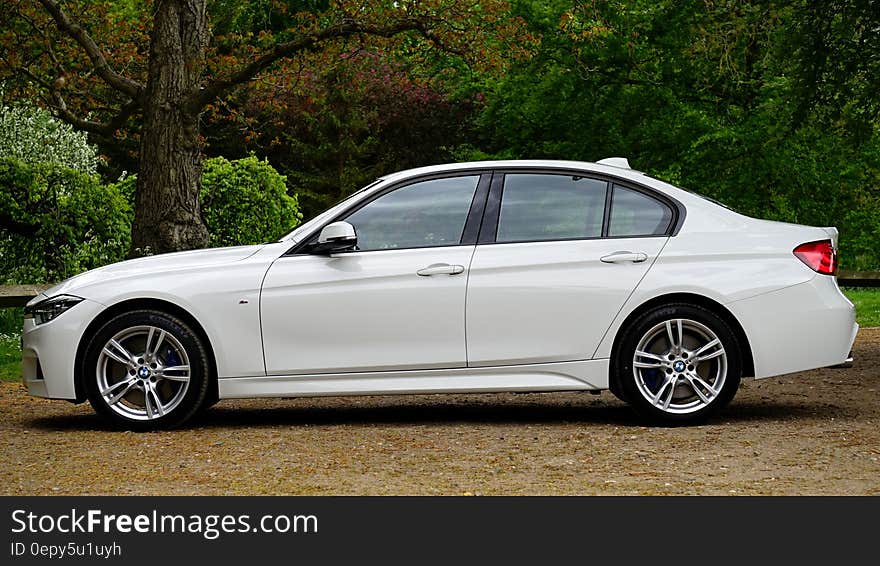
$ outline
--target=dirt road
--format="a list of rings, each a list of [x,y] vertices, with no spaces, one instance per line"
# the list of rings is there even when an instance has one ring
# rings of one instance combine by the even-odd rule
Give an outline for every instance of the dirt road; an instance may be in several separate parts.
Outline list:
[[[856,366],[846,370],[827,369],[744,384],[732,405],[708,425],[688,428],[648,428],[641,426],[630,411],[607,392],[600,396],[579,393],[467,395],[227,401],[197,417],[187,429],[148,435],[109,431],[88,407],[29,398],[19,384],[0,382],[0,494],[724,494],[880,494],[880,329],[863,329],[856,343]]]

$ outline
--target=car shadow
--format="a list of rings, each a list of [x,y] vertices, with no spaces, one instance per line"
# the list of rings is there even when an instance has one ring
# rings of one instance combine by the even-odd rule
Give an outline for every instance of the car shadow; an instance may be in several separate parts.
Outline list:
[[[593,426],[645,427],[646,423],[627,406],[612,400],[574,401],[566,404],[536,400],[527,402],[443,401],[408,405],[401,403],[365,406],[350,405],[304,406],[299,398],[296,406],[279,406],[276,399],[270,407],[240,407],[219,405],[201,412],[188,421],[179,431],[216,428],[268,428],[275,427],[359,425],[413,426],[455,424],[523,425],[566,424],[574,423]],[[763,423],[798,420],[808,421],[852,418],[858,416],[855,410],[825,403],[791,402],[782,401],[735,402],[705,423],[722,426],[726,424]],[[118,431],[104,419],[94,414],[76,414],[37,418],[22,423],[37,429],[57,431],[73,430]]]

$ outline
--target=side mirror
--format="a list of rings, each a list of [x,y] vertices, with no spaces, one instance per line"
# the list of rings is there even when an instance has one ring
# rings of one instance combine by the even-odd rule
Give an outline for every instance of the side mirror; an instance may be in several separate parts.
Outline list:
[[[320,232],[317,243],[312,246],[312,253],[329,254],[347,251],[351,251],[357,246],[357,238],[355,228],[350,223],[343,221],[338,221],[326,225]]]

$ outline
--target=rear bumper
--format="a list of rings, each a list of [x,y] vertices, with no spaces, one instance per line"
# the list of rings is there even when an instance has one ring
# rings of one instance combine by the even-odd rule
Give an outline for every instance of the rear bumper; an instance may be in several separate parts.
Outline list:
[[[852,367],[854,362],[854,357],[851,351],[847,359],[843,363],[835,365],[829,367],[836,369],[844,369]]]
[[[809,281],[773,292],[731,303],[726,305],[742,324],[753,353],[756,378],[760,378],[843,364],[849,360],[858,328],[856,323],[854,306],[840,291],[833,277],[818,275]]]

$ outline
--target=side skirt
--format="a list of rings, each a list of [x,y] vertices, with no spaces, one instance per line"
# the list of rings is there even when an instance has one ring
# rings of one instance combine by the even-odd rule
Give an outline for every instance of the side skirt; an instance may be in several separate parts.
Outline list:
[[[237,398],[300,396],[331,396],[442,393],[470,393],[516,391],[567,391],[608,389],[609,359],[490,367],[450,369],[281,376],[266,376],[223,378],[218,379],[220,399]]]

